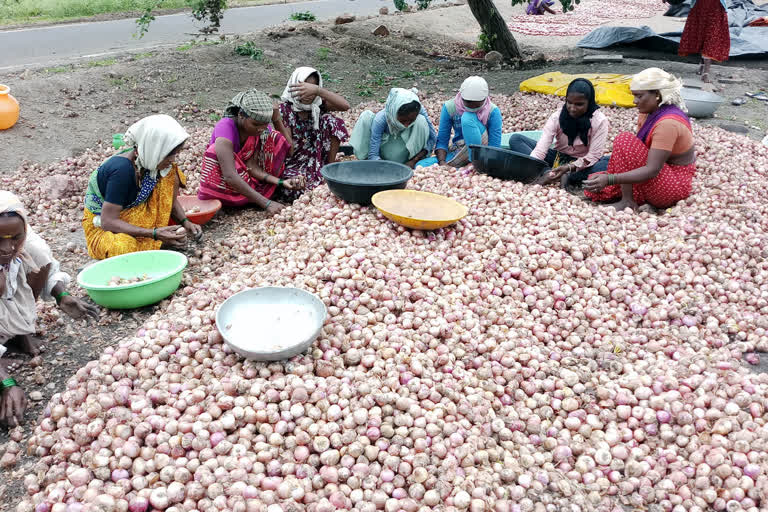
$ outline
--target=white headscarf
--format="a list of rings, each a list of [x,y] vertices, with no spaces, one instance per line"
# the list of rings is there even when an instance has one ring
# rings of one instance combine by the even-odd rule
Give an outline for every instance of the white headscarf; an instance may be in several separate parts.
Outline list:
[[[463,100],[468,101],[484,101],[489,95],[489,86],[484,78],[477,76],[469,76],[462,84],[459,91]]]
[[[683,86],[682,80],[659,68],[648,68],[633,76],[630,85],[631,91],[659,91],[662,99],[660,105],[674,105],[685,111],[687,110],[683,99],[680,93]]]
[[[315,130],[319,129],[319,124],[321,112],[322,98],[318,96],[309,104],[301,103],[298,97],[291,94],[290,87],[305,82],[310,75],[316,74],[318,78],[318,83],[319,87],[323,87],[322,77],[316,69],[309,67],[298,67],[292,74],[281,96],[281,100],[291,104],[294,111],[311,111],[313,122],[313,126]]]
[[[176,120],[167,115],[161,114],[145,117],[129,127],[124,136],[125,146],[137,148],[136,163],[141,167],[148,170],[152,179],[157,179],[157,173],[164,177],[169,173],[172,168],[160,169],[156,168],[173,150],[187,139],[189,135]]]
[[[42,291],[42,299],[47,300],[53,300],[51,293],[54,286],[58,283],[68,285],[71,279],[69,275],[60,271],[60,264],[53,256],[48,244],[28,225],[26,209],[17,196],[9,191],[0,190],[0,214],[7,213],[15,213],[23,220],[26,234],[24,244],[19,252],[19,256],[13,259],[5,273],[6,288],[2,298],[7,299],[13,298],[18,288],[19,282],[18,277],[23,262],[27,270],[35,272],[44,266],[50,264],[48,279]]]

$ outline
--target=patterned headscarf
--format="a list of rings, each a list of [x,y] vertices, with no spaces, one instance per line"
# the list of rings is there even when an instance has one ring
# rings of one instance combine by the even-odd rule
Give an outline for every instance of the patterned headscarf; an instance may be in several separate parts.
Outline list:
[[[397,116],[399,109],[404,105],[411,103],[415,101],[421,104],[415,89],[408,90],[401,88],[392,88],[385,103],[385,107],[386,119],[390,133],[395,136],[406,129],[404,125],[398,121]]]
[[[281,96],[281,100],[291,104],[293,111],[311,111],[312,115],[314,129],[318,131],[321,112],[322,98],[318,96],[311,103],[307,104],[300,102],[299,98],[295,97],[290,91],[290,87],[306,81],[312,74],[316,74],[318,78],[318,86],[323,87],[322,77],[316,69],[309,67],[298,67],[292,74]]]
[[[158,169],[158,165],[178,146],[188,139],[189,135],[176,120],[167,115],[162,114],[145,117],[129,127],[124,136],[124,141],[128,147],[133,147],[136,151],[136,163],[140,167],[148,170],[152,179],[157,179],[158,173],[164,176],[170,171],[170,167],[166,169]]]
[[[659,68],[649,68],[633,76],[630,85],[631,91],[659,91],[662,99],[660,105],[673,105],[679,107],[681,110],[686,111],[685,103],[680,93],[683,86],[682,80]]]
[[[245,115],[258,123],[266,124],[272,120],[274,105],[271,99],[267,94],[256,89],[252,89],[239,93],[232,99],[225,111],[225,117],[236,118],[241,109]]]

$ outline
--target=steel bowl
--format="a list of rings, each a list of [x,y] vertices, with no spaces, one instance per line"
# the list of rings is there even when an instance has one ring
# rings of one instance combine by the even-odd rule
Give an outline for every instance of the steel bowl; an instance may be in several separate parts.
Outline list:
[[[319,334],[326,320],[327,312],[325,305],[317,296],[301,289],[285,287],[262,287],[244,290],[232,296],[219,306],[216,312],[216,325],[224,340],[235,352],[248,359],[260,361],[274,361],[287,359],[306,351]]]
[[[689,116],[697,118],[705,118],[712,117],[715,112],[723,102],[724,98],[716,94],[698,89],[682,87],[681,94],[685,102]]]

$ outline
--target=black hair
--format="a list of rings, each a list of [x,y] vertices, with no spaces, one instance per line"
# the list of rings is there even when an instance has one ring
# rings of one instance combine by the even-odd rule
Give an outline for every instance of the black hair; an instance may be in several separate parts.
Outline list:
[[[399,116],[403,115],[404,116],[409,115],[415,113],[419,113],[421,109],[421,105],[418,101],[414,100],[414,101],[403,105],[398,109],[397,114]]]
[[[321,78],[318,72],[316,71],[307,76],[307,80],[308,79],[311,77],[315,77],[317,81],[318,86],[319,85],[321,81]]]
[[[599,107],[596,102],[596,96],[594,87],[590,81],[582,78],[577,78],[570,83],[567,89],[566,96],[571,93],[581,94],[588,100],[588,106],[586,112],[581,118],[572,118],[567,109],[567,105],[563,105],[559,118],[560,127],[567,136],[569,146],[572,146],[577,136],[583,141],[584,145],[589,145],[589,138],[588,133],[591,127],[591,119],[593,114]]]
[[[17,217],[23,220],[23,218],[18,212],[12,211],[8,211],[10,212],[4,212],[0,213],[0,217]]]

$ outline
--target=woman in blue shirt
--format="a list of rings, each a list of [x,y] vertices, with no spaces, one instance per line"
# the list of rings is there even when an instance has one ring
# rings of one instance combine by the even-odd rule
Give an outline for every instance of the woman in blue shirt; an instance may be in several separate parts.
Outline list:
[[[423,107],[414,91],[394,87],[390,92],[383,110],[375,114],[369,110],[364,111],[360,116],[351,134],[350,143],[358,160],[388,160],[398,162],[414,168],[417,162],[431,153],[435,145],[436,133],[426,111]]]
[[[489,100],[489,88],[486,80],[478,76],[471,76],[464,81],[456,97],[444,103],[441,112],[435,157],[422,160],[416,165],[427,166],[436,164],[460,167],[471,161],[471,153],[468,146],[473,144],[500,147],[502,136],[502,116],[499,108]]]

